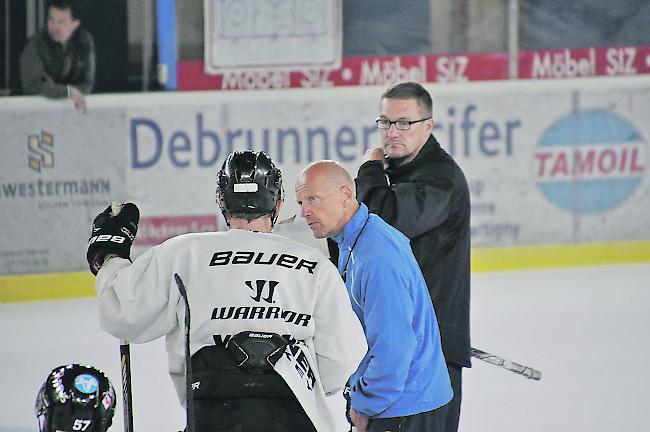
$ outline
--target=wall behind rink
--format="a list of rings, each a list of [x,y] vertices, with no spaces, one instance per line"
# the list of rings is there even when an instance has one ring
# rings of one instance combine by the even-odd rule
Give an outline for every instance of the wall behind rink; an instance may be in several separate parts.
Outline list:
[[[0,161],[0,205],[1,210],[0,275],[85,271],[85,247],[92,218],[112,200],[133,201],[141,207],[142,219],[133,255],[175,234],[225,228],[215,203],[215,174],[231,150],[265,150],[283,170],[287,203],[280,218],[299,213],[292,191],[298,172],[310,162],[326,158],[339,161],[354,174],[365,149],[380,144],[374,121],[383,87],[345,88],[243,92],[195,92],[89,96],[87,115],[78,114],[67,101],[50,101],[40,98],[0,98],[0,129],[2,133],[2,157]],[[427,86],[434,99],[435,136],[465,170],[470,186],[472,202],[472,235],[475,270],[529,266],[556,255],[556,264],[574,262],[569,257],[586,257],[590,251],[604,261],[649,259],[650,253],[650,181],[648,177],[648,140],[650,136],[650,77],[631,77],[550,81],[494,82]],[[324,249],[324,242],[315,240],[298,215],[295,222],[279,226],[277,232]],[[0,289],[12,283],[0,277]]]

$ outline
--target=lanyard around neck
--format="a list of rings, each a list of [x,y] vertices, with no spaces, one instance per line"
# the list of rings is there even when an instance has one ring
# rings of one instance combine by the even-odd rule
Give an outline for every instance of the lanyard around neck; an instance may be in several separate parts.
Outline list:
[[[352,255],[352,252],[358,241],[369,220],[370,215],[368,215],[368,216],[357,236],[354,241],[350,249],[350,251],[345,264],[343,272],[342,271],[341,276],[345,284],[346,280],[347,270],[350,259]]]

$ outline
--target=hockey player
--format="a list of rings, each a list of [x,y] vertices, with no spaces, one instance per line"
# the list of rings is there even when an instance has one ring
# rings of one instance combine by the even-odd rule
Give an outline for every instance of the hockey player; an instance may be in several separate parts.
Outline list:
[[[226,232],[183,234],[154,247],[130,263],[130,245],[137,231],[139,212],[135,204],[127,203],[116,217],[110,217],[110,207],[95,218],[87,255],[91,269],[97,276],[96,285],[101,327],[112,335],[136,343],[144,343],[166,335],[170,374],[182,404],[186,401],[184,339],[186,307],[174,277],[177,273],[186,289],[191,319],[190,342],[193,404],[197,431],[334,431],[336,422],[325,397],[341,389],[364,355],[367,347],[361,326],[350,306],[345,288],[335,268],[325,256],[317,250],[271,233],[283,203],[282,173],[263,152],[233,152],[225,161],[217,179],[217,201],[230,229]]]
[[[106,375],[101,371],[89,365],[70,364],[57,367],[52,370],[38,392],[35,404],[35,412],[39,426],[39,432],[71,432],[75,431],[98,432],[106,432],[111,425],[116,403],[114,389]]]

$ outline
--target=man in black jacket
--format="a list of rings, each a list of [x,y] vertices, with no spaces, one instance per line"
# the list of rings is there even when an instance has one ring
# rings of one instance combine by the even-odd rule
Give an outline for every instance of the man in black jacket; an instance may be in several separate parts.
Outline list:
[[[85,113],[86,105],[84,95],[92,91],[95,78],[95,56],[93,39],[87,31],[80,29],[79,6],[75,0],[53,0],[48,5],[48,16],[47,27],[31,36],[21,54],[20,65],[20,76],[22,92],[28,95],[41,95],[51,98],[71,98],[78,109]]]
[[[470,305],[470,204],[468,184],[462,171],[449,154],[443,150],[433,135],[432,102],[430,95],[419,83],[406,82],[392,85],[381,97],[380,114],[377,120],[382,146],[367,151],[358,172],[357,183],[357,198],[366,204],[370,210],[398,229],[410,239],[412,249],[425,278],[440,326],[442,344],[455,396],[449,405],[446,432],[457,431],[460,414],[462,367],[470,367],[469,309]]]

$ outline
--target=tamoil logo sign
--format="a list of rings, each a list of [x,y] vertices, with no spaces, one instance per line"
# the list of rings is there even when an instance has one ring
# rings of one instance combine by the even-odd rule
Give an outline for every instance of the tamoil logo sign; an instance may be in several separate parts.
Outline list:
[[[542,136],[535,154],[534,166],[537,184],[547,198],[559,207],[575,213],[586,214],[602,213],[621,204],[633,194],[647,172],[646,143],[632,124],[618,115],[603,111],[583,111],[564,116],[551,125]]]
[[[33,171],[41,172],[41,168],[52,168],[54,165],[54,154],[53,152],[54,136],[42,130],[40,137],[39,135],[28,135],[28,165]]]

